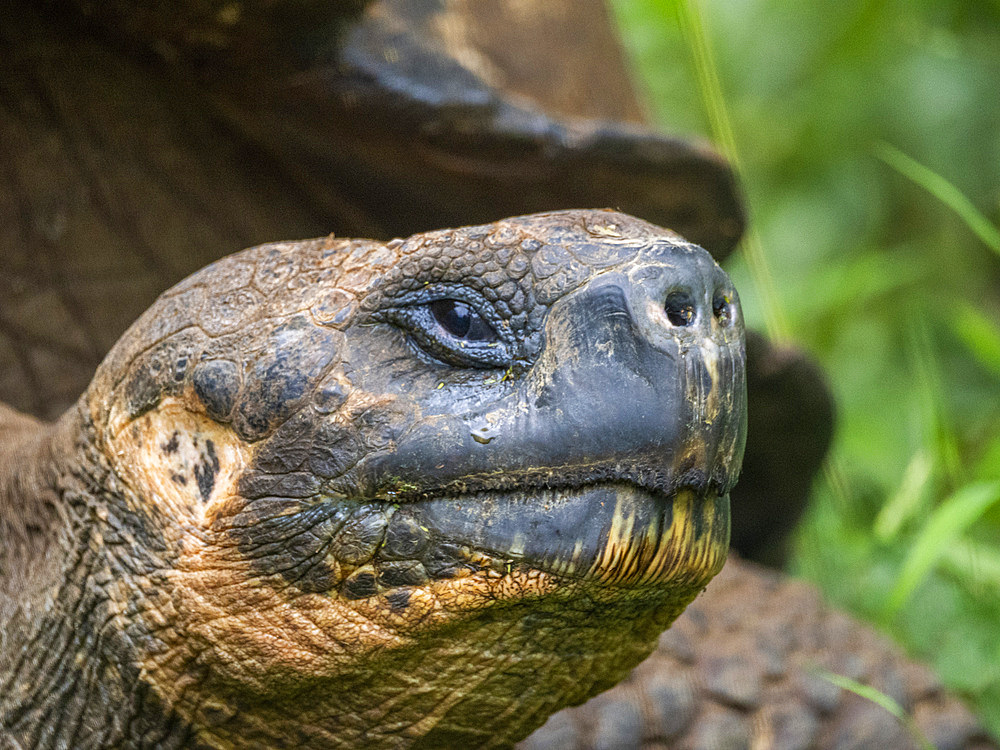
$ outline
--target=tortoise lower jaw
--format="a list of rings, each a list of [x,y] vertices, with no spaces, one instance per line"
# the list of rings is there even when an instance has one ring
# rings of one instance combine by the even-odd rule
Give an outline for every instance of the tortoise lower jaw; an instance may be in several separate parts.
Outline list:
[[[677,586],[702,586],[721,569],[729,546],[729,495],[702,494],[685,487],[669,495],[649,491],[624,481],[572,488],[477,493],[454,498],[438,498],[399,507],[395,516],[409,517],[441,545],[462,551],[466,566],[509,572],[515,568],[529,568],[560,578],[617,588]]]

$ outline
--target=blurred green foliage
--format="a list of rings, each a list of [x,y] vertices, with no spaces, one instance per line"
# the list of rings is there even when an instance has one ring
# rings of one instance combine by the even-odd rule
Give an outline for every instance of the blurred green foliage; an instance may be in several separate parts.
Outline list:
[[[945,682],[971,697],[994,732],[1000,732],[1000,378],[1000,0],[846,0],[840,3],[796,3],[785,0],[614,0],[614,9],[656,122],[669,132],[712,138],[720,136],[715,106],[727,111],[750,214],[773,283],[769,289],[746,251],[729,262],[750,326],[763,327],[780,310],[780,332],[814,355],[825,367],[838,404],[838,430],[829,470],[817,487],[812,508],[800,532],[792,570],[818,582],[833,600],[884,626],[914,654],[933,661]],[[692,17],[702,31],[718,80],[706,78],[691,31]]]

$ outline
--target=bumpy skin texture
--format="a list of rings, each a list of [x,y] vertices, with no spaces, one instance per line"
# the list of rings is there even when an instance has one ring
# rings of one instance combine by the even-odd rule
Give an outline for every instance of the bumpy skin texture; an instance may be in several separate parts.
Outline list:
[[[937,750],[984,750],[998,747],[959,700],[948,694],[927,667],[907,660],[894,645],[854,620],[825,606],[817,590],[731,556],[722,572],[661,638],[656,651],[619,685],[579,707],[556,713],[546,724],[518,746],[519,750],[675,749],[702,750],[766,748],[770,750],[866,750],[870,748],[917,749],[916,738],[886,710],[822,677],[824,671],[851,678],[887,694],[912,717],[916,728]]]
[[[113,348],[81,401],[56,426],[7,447],[3,507],[55,508],[64,520],[7,534],[28,539],[28,554],[51,562],[28,581],[4,577],[0,727],[27,747],[378,747],[505,746],[528,733],[557,707],[582,700],[617,681],[652,648],[657,636],[722,566],[728,537],[728,493],[738,473],[745,431],[742,319],[731,282],[705,252],[650,224],[614,212],[569,210],[381,243],[333,239],[261,246],[220,261],[167,292]],[[12,569],[11,553],[0,553],[0,569]]]

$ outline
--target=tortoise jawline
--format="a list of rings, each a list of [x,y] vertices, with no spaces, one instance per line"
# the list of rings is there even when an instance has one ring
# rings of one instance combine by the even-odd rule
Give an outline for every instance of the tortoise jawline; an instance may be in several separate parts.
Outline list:
[[[629,483],[614,482],[574,488],[474,493],[457,497],[441,498],[405,505],[399,511],[408,513],[440,543],[479,553],[500,567],[524,566],[564,578],[590,581],[611,586],[656,586],[675,579],[706,576],[706,582],[722,566],[728,546],[729,526],[728,495],[698,495],[691,489],[681,489],[670,496],[650,492]]]

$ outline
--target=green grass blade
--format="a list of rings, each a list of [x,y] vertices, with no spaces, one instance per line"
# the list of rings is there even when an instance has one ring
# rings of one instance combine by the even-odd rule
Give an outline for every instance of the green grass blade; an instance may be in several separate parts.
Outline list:
[[[887,600],[885,614],[889,617],[898,611],[952,543],[987,510],[1000,499],[1000,480],[966,485],[949,496],[936,508],[916,539],[905,560],[899,576]]]
[[[880,691],[872,687],[856,681],[848,677],[819,668],[815,668],[815,672],[822,678],[843,689],[851,692],[878,705],[894,716],[909,732],[922,750],[935,750],[934,746],[926,738],[916,725],[914,721],[894,699]]]
[[[1000,328],[992,319],[970,304],[962,303],[957,306],[956,313],[949,318],[952,328],[980,364],[1000,375]]]
[[[1000,434],[993,434],[984,441],[980,441],[980,452],[969,474],[972,480],[993,481],[997,476],[1000,465]],[[1000,527],[1000,519],[994,518],[994,528]],[[997,549],[1000,550],[1000,544]]]
[[[886,143],[880,143],[876,145],[876,154],[891,167],[925,189],[957,213],[963,221],[987,246],[1000,256],[1000,232],[972,203],[961,191],[945,178],[921,164],[894,147]]]
[[[908,330],[910,367],[917,376],[917,394],[921,408],[925,447],[932,451],[934,463],[952,487],[962,484],[960,452],[956,435],[947,413],[948,400],[946,399],[940,363],[940,352],[934,345],[927,321],[919,315],[914,315]]]
[[[906,467],[899,486],[883,505],[875,520],[874,531],[877,537],[884,543],[893,541],[903,526],[917,515],[923,507],[934,473],[934,461],[925,449],[920,449],[915,454]]]
[[[981,590],[988,590],[988,595],[995,596],[1000,592],[1000,551],[993,545],[965,540],[959,540],[947,548],[942,560],[943,565],[964,581]]]

